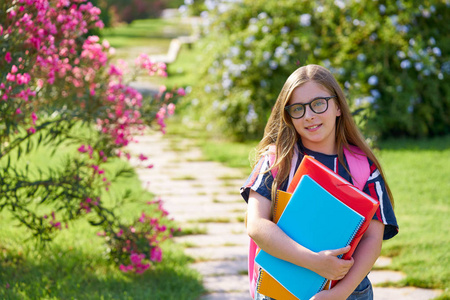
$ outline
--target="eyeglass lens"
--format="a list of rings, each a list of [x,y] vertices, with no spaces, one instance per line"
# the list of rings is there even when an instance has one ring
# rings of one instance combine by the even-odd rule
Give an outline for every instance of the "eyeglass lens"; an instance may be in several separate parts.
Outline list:
[[[309,103],[303,104],[299,103],[295,104],[290,107],[289,108],[289,114],[294,118],[300,118],[304,116],[306,108],[306,105],[309,105],[311,110],[315,113],[322,113],[326,111],[328,106],[327,99],[321,98],[317,99],[316,99]]]

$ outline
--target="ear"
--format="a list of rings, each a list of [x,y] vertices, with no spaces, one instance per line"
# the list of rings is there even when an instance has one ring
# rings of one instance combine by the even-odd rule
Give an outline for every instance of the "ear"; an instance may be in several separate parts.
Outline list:
[[[339,106],[337,106],[336,113],[336,117],[342,116],[341,115],[341,111]]]

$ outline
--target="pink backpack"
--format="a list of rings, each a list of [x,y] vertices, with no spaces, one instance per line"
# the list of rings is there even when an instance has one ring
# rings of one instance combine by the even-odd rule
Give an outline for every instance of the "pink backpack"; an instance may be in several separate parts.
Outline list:
[[[365,153],[355,146],[349,145],[350,150],[344,147],[344,153],[351,173],[353,177],[353,184],[362,191],[370,175],[370,167]],[[253,300],[254,298],[258,275],[258,268],[255,264],[254,261],[258,248],[255,242],[250,237],[248,260],[248,272],[250,287],[250,293]],[[295,147],[288,181],[288,186],[295,174],[297,161],[299,155],[297,147]],[[274,164],[275,158],[275,146],[269,146],[269,163],[271,167]],[[274,178],[277,173],[277,169],[273,169],[271,171]]]

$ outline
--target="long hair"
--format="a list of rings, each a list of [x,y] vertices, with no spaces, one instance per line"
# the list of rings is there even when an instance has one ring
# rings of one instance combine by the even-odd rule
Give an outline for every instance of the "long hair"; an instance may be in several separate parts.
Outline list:
[[[286,180],[289,175],[294,148],[300,136],[297,132],[290,117],[284,108],[288,104],[294,89],[307,82],[312,81],[320,85],[332,95],[336,95],[335,102],[340,110],[341,114],[336,120],[336,132],[335,136],[339,162],[345,167],[343,149],[346,148],[351,151],[348,145],[354,145],[361,149],[366,155],[376,166],[385,182],[387,191],[392,205],[394,203],[392,194],[381,166],[374,154],[356,125],[351,114],[349,107],[343,92],[340,86],[332,74],[324,67],[317,65],[307,65],[299,68],[290,75],[286,81],[277,99],[271,114],[265,128],[264,135],[257,147],[256,158],[258,159],[268,151],[270,145],[275,145],[276,150],[274,163],[271,168],[277,168],[278,170],[272,185],[272,199],[276,198],[276,191],[279,185]],[[348,169],[345,170],[351,175]]]

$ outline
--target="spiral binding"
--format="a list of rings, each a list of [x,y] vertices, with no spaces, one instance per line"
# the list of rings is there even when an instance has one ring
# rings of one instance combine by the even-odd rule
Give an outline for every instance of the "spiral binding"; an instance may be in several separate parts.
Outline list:
[[[360,221],[358,225],[356,226],[354,231],[353,232],[350,236],[346,244],[344,245],[346,246],[350,245],[351,242],[354,238],[361,227],[365,220],[364,216]],[[317,293],[323,290],[325,286],[326,285],[328,280],[325,277],[324,280],[320,287],[316,292]],[[342,254],[338,256],[338,258],[342,258],[343,254]],[[331,286],[331,281],[330,283],[330,288]]]

